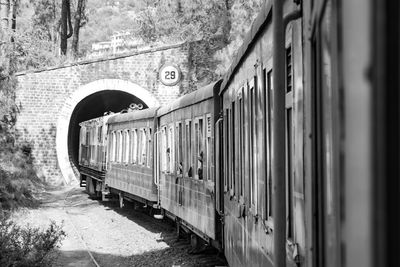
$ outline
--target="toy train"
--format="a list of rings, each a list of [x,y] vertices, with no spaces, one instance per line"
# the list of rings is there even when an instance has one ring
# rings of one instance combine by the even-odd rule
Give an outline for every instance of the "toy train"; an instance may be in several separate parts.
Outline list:
[[[388,213],[399,201],[398,182],[374,177],[398,176],[398,164],[389,160],[398,155],[398,95],[384,89],[390,73],[397,77],[389,66],[390,58],[383,56],[381,48],[393,48],[390,38],[400,32],[393,30],[389,36],[379,21],[398,23],[398,17],[393,15],[387,6],[372,12],[378,1],[369,1],[357,6],[355,0],[345,1],[324,0],[304,1],[276,1],[266,1],[250,30],[232,65],[222,80],[184,96],[166,106],[104,116],[81,123],[79,160],[80,172],[89,193],[100,195],[104,192],[109,192],[123,199],[131,199],[157,209],[206,242],[222,250],[230,266],[387,266],[396,256],[396,240],[392,236],[400,237],[398,213]],[[397,126],[394,133],[389,131],[389,124]],[[370,38],[374,34],[380,38]]]

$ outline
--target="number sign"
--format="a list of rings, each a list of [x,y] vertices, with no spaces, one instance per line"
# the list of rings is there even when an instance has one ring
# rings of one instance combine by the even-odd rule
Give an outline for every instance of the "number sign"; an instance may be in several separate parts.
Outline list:
[[[181,73],[178,67],[174,65],[165,65],[160,69],[159,74],[160,81],[165,85],[170,86],[176,85],[180,80],[181,78]]]

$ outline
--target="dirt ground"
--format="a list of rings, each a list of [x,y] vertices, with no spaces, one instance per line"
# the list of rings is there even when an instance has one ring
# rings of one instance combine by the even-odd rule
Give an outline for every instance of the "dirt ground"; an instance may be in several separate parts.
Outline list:
[[[156,220],[140,211],[134,209],[134,205],[128,203],[121,209],[116,201],[102,202],[92,199],[85,193],[83,188],[75,187],[69,187],[56,191],[48,192],[43,195],[42,205],[36,209],[26,209],[18,212],[13,216],[18,222],[35,226],[46,227],[52,220],[63,225],[63,229],[67,235],[57,252],[58,256],[55,266],[69,266],[74,267],[95,266],[223,266],[227,264],[212,250],[206,253],[190,254],[191,248],[187,239],[181,239],[177,241],[174,227],[170,224]]]

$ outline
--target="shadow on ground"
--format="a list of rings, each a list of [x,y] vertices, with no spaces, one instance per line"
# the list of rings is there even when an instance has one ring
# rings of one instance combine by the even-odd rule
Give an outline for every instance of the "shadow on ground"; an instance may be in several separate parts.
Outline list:
[[[209,266],[224,265],[222,259],[218,264],[218,259],[214,258],[206,259],[201,255],[194,255],[189,259],[182,257],[182,253],[176,253],[173,248],[166,248],[166,249],[151,251],[143,253],[139,255],[124,256],[91,252],[94,260],[90,256],[88,252],[83,250],[71,251],[58,251],[59,255],[56,262],[55,267],[96,267],[95,261],[100,266],[111,266],[115,267],[117,266],[121,267],[130,266],[140,267],[155,266],[205,266],[205,267]]]

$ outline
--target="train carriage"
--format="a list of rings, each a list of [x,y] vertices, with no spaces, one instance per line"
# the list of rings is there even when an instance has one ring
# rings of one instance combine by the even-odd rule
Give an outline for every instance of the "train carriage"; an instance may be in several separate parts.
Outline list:
[[[208,242],[216,240],[215,191],[214,166],[214,99],[214,88],[220,83],[215,83],[186,95],[169,105],[161,108],[158,113],[158,138],[157,153],[159,157],[158,164],[158,171],[160,187],[160,196],[161,206],[169,216],[176,220],[185,227],[194,232]]]
[[[235,61],[224,78],[220,92],[222,104],[222,119],[216,127],[222,131],[216,153],[221,156],[221,193],[223,197],[224,231],[224,251],[230,266],[272,266],[274,255],[273,243],[275,230],[274,217],[278,212],[273,209],[272,185],[273,181],[271,156],[272,144],[272,123],[274,119],[273,113],[272,60],[273,56],[272,45],[272,2],[267,0],[254,23],[248,36],[239,52]],[[286,127],[286,176],[279,179],[286,179],[287,214],[286,221],[286,238],[287,266],[296,266],[306,251],[305,234],[303,165],[301,161],[295,161],[295,158],[300,158],[303,153],[302,97],[303,93],[302,80],[302,33],[301,20],[289,24],[286,30],[285,52],[286,76],[286,117],[284,118]],[[297,9],[297,5],[289,1],[285,1],[283,13],[287,14]]]
[[[399,202],[398,179],[388,180],[385,176],[398,177],[398,91],[396,86],[392,91],[385,87],[398,71],[398,61],[393,70],[389,64],[397,58],[389,53],[398,53],[398,44],[392,41],[392,36],[398,37],[398,15],[387,6],[383,8],[374,0],[358,5],[355,0],[346,1],[324,0],[303,1],[295,0],[266,0],[248,35],[223,80],[184,96],[164,107],[99,118],[81,123],[79,160],[81,177],[87,177],[89,192],[98,192],[104,178],[112,193],[147,204],[157,204],[164,214],[210,243],[223,250],[229,266],[388,266],[397,259],[398,213],[394,212]],[[384,33],[386,23],[397,26],[389,29],[392,35]],[[381,7],[375,12],[371,11],[374,6]]]
[[[79,164],[80,180],[81,186],[85,185],[88,193],[93,194],[100,193],[102,189],[101,187],[103,182],[104,182],[106,170],[107,150],[106,142],[107,134],[107,119],[114,115],[106,115],[101,117],[82,122],[80,124],[79,155]]]
[[[133,111],[126,113],[115,115],[108,120],[108,155],[107,172],[105,180],[105,184],[111,193],[118,194],[122,201],[124,198],[138,201],[147,204],[156,204],[158,200],[157,186],[154,179],[154,160],[153,162],[154,148],[153,143],[156,126],[155,116],[158,108],[152,108],[148,109]]]

